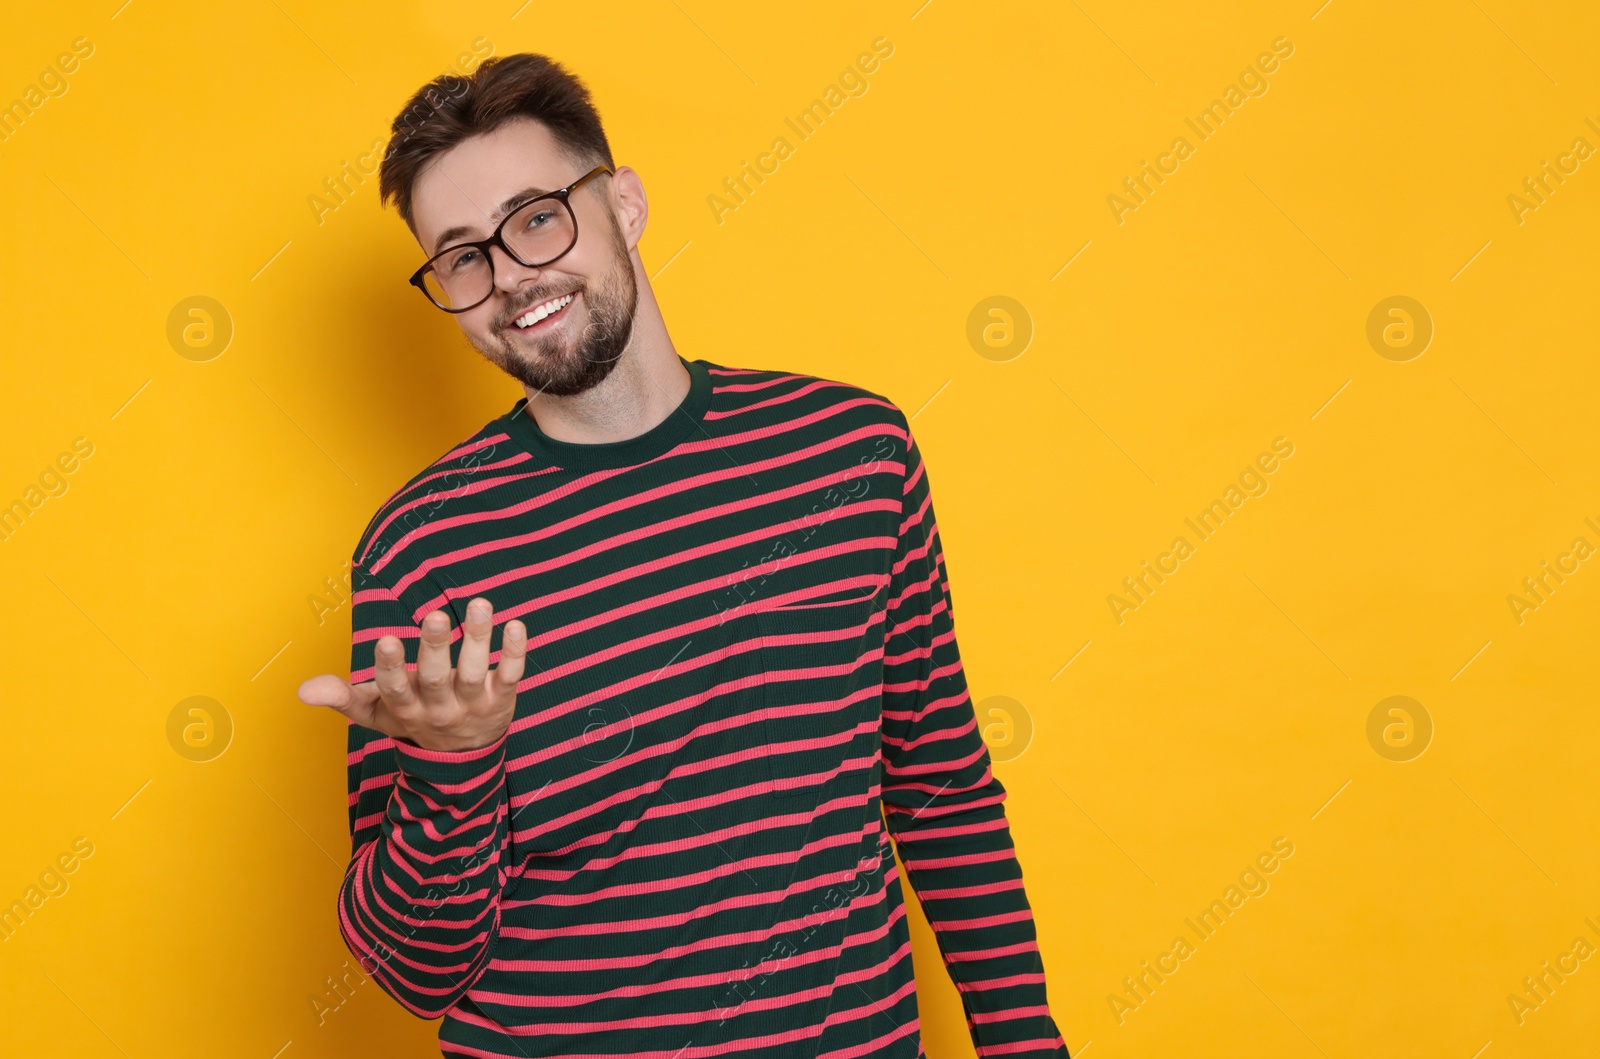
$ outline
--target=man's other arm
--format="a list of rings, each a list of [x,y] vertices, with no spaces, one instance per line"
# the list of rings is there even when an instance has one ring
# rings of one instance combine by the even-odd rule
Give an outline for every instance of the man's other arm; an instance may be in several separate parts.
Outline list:
[[[925,464],[906,423],[902,518],[890,584],[884,661],[883,792],[886,820],[914,890],[934,931],[944,963],[961,996],[978,1056],[1043,1055],[1067,1056],[1067,1050],[1049,1011],[1035,928],[1003,808],[1006,792],[992,773],[968,691],[955,637],[949,588]]]

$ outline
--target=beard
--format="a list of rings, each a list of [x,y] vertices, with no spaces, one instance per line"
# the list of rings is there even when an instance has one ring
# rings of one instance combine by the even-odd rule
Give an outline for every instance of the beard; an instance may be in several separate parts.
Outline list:
[[[527,339],[513,339],[514,321],[534,306],[566,292],[569,288],[544,285],[530,288],[496,319],[492,333],[484,341],[469,335],[469,339],[484,357],[534,392],[566,397],[587,392],[610,375],[630,342],[638,295],[637,283],[618,222],[608,212],[614,252],[612,268],[595,284],[584,281],[579,288],[589,317],[575,344],[561,335],[540,335],[530,351],[518,345]]]

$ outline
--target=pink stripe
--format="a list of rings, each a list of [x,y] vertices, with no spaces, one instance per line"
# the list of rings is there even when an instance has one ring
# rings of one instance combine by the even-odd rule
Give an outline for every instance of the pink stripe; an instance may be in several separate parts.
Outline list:
[[[783,466],[803,462],[819,454],[851,444],[856,440],[892,432],[881,425],[870,425],[776,457],[722,469],[631,494],[535,532],[454,551],[429,560],[406,576],[413,581],[435,566],[536,540],[571,527],[652,502],[662,497]],[[557,490],[495,510],[469,513],[438,519],[409,531],[381,558],[372,564],[371,571],[378,574],[413,541],[458,526],[516,518],[634,469],[620,468],[587,474],[561,486]],[[748,441],[775,437],[847,411],[848,402],[782,424],[708,440],[683,443],[663,456],[687,456],[713,449],[727,449]],[[406,590],[408,579],[391,579],[397,592]]]
[[[509,441],[509,435],[503,431],[492,436],[464,443],[441,456],[430,464],[430,468],[497,444],[502,441]],[[450,467],[434,473],[428,473],[409,483],[392,493],[379,508],[378,515],[382,513],[407,493],[426,482],[450,472]],[[386,520],[377,530],[370,530],[362,535],[368,539],[368,548],[355,558],[357,565],[364,564],[372,546],[381,536],[381,530],[389,524]]]
[[[433,762],[465,764],[489,758],[503,749],[507,736],[503,733],[500,737],[490,744],[480,747],[457,751],[430,750],[417,744],[391,740],[400,759],[414,758]]]
[[[781,1032],[716,1044],[694,1047],[687,1045],[672,1051],[633,1051],[630,1059],[696,1059],[777,1046],[820,1036],[828,1027],[854,1021],[874,1015],[890,1007],[914,991],[916,982],[911,978],[886,996],[856,1007],[831,1011],[820,1023],[785,1030]],[[839,1052],[829,1052],[827,1056],[862,1055],[882,1047],[882,1042],[904,1036],[916,1028],[914,1022],[909,1021],[896,1029],[868,1044]],[[567,1053],[551,1059],[617,1059],[617,1053]],[[508,1033],[530,1036],[539,1034],[542,1027],[536,1025],[527,1027],[501,1027]],[[453,1045],[462,1054],[478,1056],[500,1056],[496,1053]]]
[[[519,690],[526,690],[662,642],[671,642],[719,624],[719,616],[713,615],[656,630],[550,668],[519,684]],[[723,584],[723,578],[709,578],[701,582],[564,626],[537,640],[542,645],[571,634],[649,610],[655,603],[693,597]],[[545,723],[597,701],[657,680],[656,671],[645,671],[587,695],[567,701],[512,723],[512,732],[536,723]],[[752,638],[658,671],[675,675],[754,649],[760,640]],[[856,540],[813,550],[815,554],[789,560],[792,566],[825,561],[850,552],[872,549],[878,541],[868,538],[864,544]],[[816,589],[798,589],[769,598],[767,606],[776,607],[810,596]],[[836,580],[830,585],[845,587],[874,584],[882,579],[878,575],[864,574]]]
[[[960,739],[977,730],[977,722],[975,717],[958,727],[935,730],[911,740],[904,740],[885,735],[885,744],[895,747],[898,753],[909,753],[937,743]],[[963,690],[958,694],[934,700],[926,710],[920,711],[924,717],[943,709],[960,707],[968,701],[967,691]]]
[[[597,626],[647,612],[666,603],[693,597],[725,586],[725,577],[712,577],[642,599],[536,635],[530,642],[530,647],[544,647]],[[639,647],[693,633],[721,623],[726,619],[719,613],[685,623],[617,645],[609,650],[574,660],[551,672],[560,675],[626,653]],[[841,555],[881,548],[887,543],[888,538],[866,537],[811,550],[802,557],[789,560],[793,564],[823,562]],[[860,586],[874,586],[883,583],[883,575],[856,575],[835,580],[825,588],[807,587],[772,597],[765,605],[776,607],[825,591]],[[580,597],[585,593],[573,590],[542,597],[499,611],[494,616],[495,622],[503,622],[546,607],[551,603]],[[585,582],[584,591],[607,585],[608,579]],[[408,638],[420,636],[420,629],[412,628],[396,634]],[[748,536],[764,539],[770,528]],[[542,683],[556,678],[543,673],[537,682]],[[452,642],[460,638],[461,630],[452,629]],[[491,663],[498,659],[499,651],[491,655]]]
[[[979,961],[1031,952],[1039,952],[1035,941],[1028,941],[1006,946],[956,952],[946,952],[945,957],[947,963]]]
[[[661,1026],[690,1025],[718,1018],[736,1017],[736,1013],[777,1009],[832,995],[840,987],[885,976],[894,966],[910,956],[909,941],[877,964],[851,972],[835,973],[830,983],[794,993],[780,994],[739,1004],[734,1016],[726,1015],[727,1008],[591,1022],[552,1022],[546,1016],[522,1031],[579,1034]],[[786,969],[838,958],[844,949],[860,944],[866,935],[857,935],[843,943],[780,961]],[[531,998],[522,994],[492,993],[473,989],[471,997],[478,1004],[486,1001],[527,1008],[545,1006],[527,1003]],[[696,985],[718,985],[727,983],[727,973],[696,976]],[[464,1021],[499,1029],[499,1025],[463,1011],[456,1016]],[[628,990],[627,995],[676,992],[683,987],[666,991],[651,985]],[[552,997],[566,1007],[569,997]],[[867,933],[881,936],[883,927]]]
[[[1007,829],[1007,821],[1003,817],[977,823],[941,828],[920,828],[914,833],[917,841],[941,838],[971,835],[995,831],[1003,831]]]
[[[510,760],[506,768],[511,772],[546,763],[614,735],[645,728],[649,723],[694,711],[726,691],[739,690],[762,683],[759,678],[743,677],[726,681],[699,692],[581,734]],[[876,686],[860,688],[844,700],[761,710],[702,724],[672,742],[656,744],[569,778],[565,783],[575,786],[612,771],[617,771],[654,757],[676,752],[704,735],[729,731],[771,718],[843,708],[856,701],[876,697]],[[651,674],[640,674],[513,722],[512,729],[536,728],[596,702],[624,698],[634,689],[656,681],[674,668],[668,667]],[[770,681],[782,678],[848,674],[875,659],[882,648],[872,648],[855,661],[803,670],[776,671],[766,674]],[[729,650],[697,656],[697,661],[717,661],[736,652]],[[839,634],[838,638],[849,638],[849,631]]]
[[[855,1059],[878,1052],[887,1044],[920,1031],[920,1018],[913,1018],[876,1038],[861,1044],[849,1046],[818,1055],[815,1059]],[[919,1056],[923,1054],[919,1044]]]
[[[971,886],[919,890],[918,894],[923,901],[953,898],[985,896],[1001,892],[1023,888],[1023,880],[1019,878],[997,882]]]
[[[462,485],[436,493],[431,491],[415,499],[397,504],[399,494],[390,498],[383,509],[389,512],[382,522],[366,535],[368,542],[358,561],[364,564],[370,555],[372,546],[376,544],[390,525],[405,513],[427,503],[437,507],[449,500],[458,498],[510,483],[549,475],[557,472],[557,468],[541,467],[530,472],[468,482]],[[517,465],[528,463],[533,459],[526,451],[518,451],[505,460],[466,468],[448,467],[428,474],[402,491],[411,494],[428,482],[451,474],[466,475],[480,475],[505,470]]]
[[[470,996],[476,1001],[535,1009],[574,1007],[609,999],[630,998],[726,984],[729,978],[726,970],[668,979],[657,982],[620,986],[600,992],[584,994],[554,994],[509,993],[474,989]],[[840,946],[831,946],[795,956],[789,966],[802,966],[836,957],[842,949],[882,939],[904,914],[904,905],[895,908],[879,926],[846,938]],[[910,951],[909,943],[905,943],[895,953],[896,958]]]
[[[986,758],[987,754],[987,747],[980,743],[978,747],[969,754],[952,759],[915,764],[897,765],[885,759],[885,775],[894,777],[935,774],[958,773],[964,768]]]
[[[466,441],[440,458],[439,462],[454,459],[471,452],[478,451],[487,446],[509,440],[509,435],[503,431],[491,436],[474,441]]]
[[[990,783],[990,775],[987,771],[974,782],[966,785],[943,784],[938,786],[914,781],[897,782],[888,784],[887,789],[899,792],[911,791],[933,795],[956,795],[986,788]],[[893,814],[905,814],[914,812],[919,816],[922,810],[914,810],[887,803],[884,809]]]
[[[570,551],[565,550],[551,558],[510,569],[439,593],[420,606],[415,613],[425,613],[452,598],[468,598],[500,585],[561,568],[636,543],[640,540],[703,522],[713,522],[730,513],[744,510],[758,502],[764,504],[821,490],[849,479],[854,472],[847,469],[829,472],[807,482],[766,493],[756,500],[741,500],[704,508],[662,521],[654,521]],[[643,574],[654,574],[703,555],[727,550],[752,541],[766,541],[807,524],[807,516],[802,516],[732,537],[726,537],[643,564],[614,571],[598,584],[611,584]],[[523,536],[489,541],[430,560],[402,578],[398,589],[402,591],[432,569],[470,557],[469,552],[495,550],[507,540],[523,543],[545,537],[553,537],[591,519],[587,512]],[[860,500],[851,507],[853,511],[893,510],[892,500]],[[574,590],[540,598],[540,606],[572,596]],[[585,582],[574,589],[582,589],[590,583]]]
[[[710,917],[726,911],[784,902],[796,894],[846,881],[856,877],[857,869],[851,868],[793,881],[781,890],[763,891],[738,895],[698,906],[688,912],[662,914],[637,919],[605,920],[604,925],[608,933],[639,932],[671,927],[682,927],[695,920]],[[525,940],[538,941],[561,937],[584,937],[592,934],[597,924],[590,922],[573,922],[546,928],[522,927],[504,927],[503,936]],[[502,900],[502,907],[513,909],[532,903],[524,900]]]
[[[790,389],[773,397],[724,411],[714,412],[708,410],[705,419],[710,420],[722,420],[791,403],[800,398],[827,388],[854,388],[834,381],[817,378],[800,387]],[[775,379],[753,385],[731,386],[724,389],[750,391],[772,388],[795,377],[788,379]],[[883,402],[875,402],[887,407]]]
[[[769,753],[764,745],[675,766],[666,776],[649,780],[630,789],[617,792],[590,805],[516,832],[516,841],[523,842],[601,812],[615,805],[656,793],[672,779],[712,772],[727,766],[765,758]],[[801,778],[825,780],[846,771],[870,768],[874,759],[858,758],[846,759],[828,771]],[[580,787],[584,785],[562,781],[551,783],[530,795],[527,800],[531,801],[544,794],[548,787]],[[873,722],[864,720],[855,730],[844,735],[840,741],[849,741],[856,735],[869,730]],[[612,771],[603,765],[593,772]],[[809,785],[796,780],[795,786]],[[769,784],[765,788],[769,792],[774,788]],[[718,801],[731,800],[731,795]]]
[[[1041,1039],[1030,1042],[1022,1042],[986,1045],[979,1047],[977,1051],[979,1056],[1007,1055],[1033,1051],[1054,1050],[1064,1047],[1063,1040],[1058,1036],[1050,1040]]]
[[[981,853],[923,860],[902,858],[908,870],[921,870],[939,868],[964,866],[1008,860],[1014,857],[1014,850],[1009,848]]]
[[[941,930],[961,930],[987,928],[1017,922],[1032,922],[1031,910],[1026,909],[1006,913],[982,916],[972,918],[930,921],[930,927]]]
[[[412,982],[396,971],[392,965],[395,961],[428,973],[443,973],[464,970],[471,961],[445,968],[428,967],[408,958],[401,947],[427,947],[415,938],[400,939],[385,927],[384,932],[395,939],[395,943],[383,942],[391,958],[386,961],[379,961],[377,950],[349,917],[347,901],[342,898],[339,904],[341,930],[352,950],[378,965],[374,975],[390,981],[390,994],[398,996],[404,994],[442,996],[456,992],[455,988],[435,989]],[[354,890],[357,908],[373,920],[371,909],[366,906],[367,886],[362,881],[370,864],[370,853],[376,847],[369,845],[363,852],[366,856],[356,873],[347,878],[342,894]],[[469,945],[478,945],[486,941],[493,928],[488,929],[467,940]],[[402,999],[407,1008],[414,1011],[427,1010]],[[439,1008],[431,1017],[435,1017],[445,1009]]]
[[[1035,972],[987,979],[983,979],[955,982],[959,991],[966,992],[980,992],[1023,985],[1044,984],[1044,977],[1042,973]]]
[[[606,844],[618,836],[631,833],[645,820],[662,819],[681,814],[690,814],[701,809],[772,793],[773,785],[769,779],[685,801],[649,804],[643,813],[622,821],[609,830],[584,836],[545,855],[551,857],[564,857],[590,846]],[[852,794],[831,800],[818,808],[831,807],[835,809],[864,803],[875,795],[870,791],[864,795]],[[526,865],[513,865],[508,868],[508,877],[521,877]]]
[[[533,869],[524,867],[517,877],[564,884],[586,872],[608,870],[625,861],[677,855],[736,837],[745,837],[767,830],[804,825],[808,832],[816,820],[844,808],[865,807],[866,797],[854,794],[818,806],[810,810],[744,821],[719,829],[673,840],[627,846],[612,856],[592,859],[574,869]],[[695,912],[667,917],[650,917],[651,926],[679,925],[695,917]],[[621,924],[635,921],[608,922],[608,929],[618,929]],[[566,850],[557,850],[548,855],[554,858],[563,856]],[[876,830],[877,821],[869,821],[869,829]],[[581,841],[583,845],[595,844],[587,837]]]
[[[919,817],[930,818],[964,812],[980,807],[1003,804],[1006,796],[1003,792],[997,795],[947,804],[931,805],[918,812]]]
[[[1050,1015],[1048,1005],[1036,1005],[991,1012],[976,1012],[970,1016],[973,1022],[981,1024],[1015,1020],[1020,1018],[1046,1016]]]
[[[924,462],[921,458],[921,447],[915,443],[914,434],[908,430],[905,435],[908,457],[914,448],[918,458],[915,467],[906,477],[903,491],[905,495],[910,495],[918,481],[924,474]]]
[[[638,882],[623,883],[575,894],[544,894],[527,901],[531,905],[566,907],[589,904],[614,898],[639,896],[705,884],[722,877],[756,868],[790,865],[824,849],[861,843],[865,828],[850,833],[827,835],[804,844],[797,849],[758,855],[719,864],[715,867],[667,878]]]
[[[354,765],[363,761],[368,754],[393,747],[393,738],[380,735],[370,739],[362,746],[347,754],[347,765]],[[346,728],[354,726],[354,722],[349,722]]]

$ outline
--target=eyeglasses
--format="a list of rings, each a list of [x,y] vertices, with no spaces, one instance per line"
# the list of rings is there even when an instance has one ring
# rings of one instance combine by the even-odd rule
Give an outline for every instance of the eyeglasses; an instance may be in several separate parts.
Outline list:
[[[569,200],[571,193],[598,174],[613,174],[613,169],[600,165],[566,187],[537,197],[518,207],[503,220],[488,239],[452,245],[427,261],[409,280],[437,307],[449,313],[461,313],[477,307],[489,298],[494,289],[493,261],[489,250],[497,245],[513,260],[526,267],[544,267],[565,255],[576,243],[578,235],[576,218]]]

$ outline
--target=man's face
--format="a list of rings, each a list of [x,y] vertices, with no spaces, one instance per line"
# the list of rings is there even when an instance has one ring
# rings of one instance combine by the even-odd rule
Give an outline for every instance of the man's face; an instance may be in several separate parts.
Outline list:
[[[524,268],[497,247],[492,250],[495,289],[486,302],[454,317],[480,354],[535,392],[568,397],[590,389],[609,375],[629,345],[637,299],[637,286],[629,249],[612,208],[610,185],[614,178],[600,173],[570,195],[578,233],[575,246],[545,268]],[[413,187],[413,214],[418,238],[427,257],[463,241],[487,238],[514,205],[570,184],[593,166],[578,166],[563,154],[543,123],[519,117],[488,134],[469,138],[436,158],[418,177]],[[530,326],[518,326],[537,306],[569,294],[574,296],[565,307]],[[457,226],[468,231],[442,240],[438,236]]]

